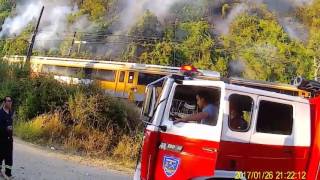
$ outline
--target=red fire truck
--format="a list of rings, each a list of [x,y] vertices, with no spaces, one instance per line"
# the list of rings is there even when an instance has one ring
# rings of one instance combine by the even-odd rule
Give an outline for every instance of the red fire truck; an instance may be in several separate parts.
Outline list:
[[[181,68],[184,75],[171,75],[158,80],[148,85],[146,89],[146,97],[142,112],[143,121],[146,125],[141,153],[134,177],[135,180],[152,180],[175,179],[179,180],[200,179],[297,179],[320,180],[320,163],[320,99],[317,95],[320,89],[320,84],[315,81],[308,81],[301,78],[297,78],[294,85],[287,85],[230,78],[222,79],[218,73],[198,70],[188,65]],[[175,121],[179,119],[195,115],[201,111],[197,106],[197,93],[206,91],[208,95],[206,100],[215,110],[215,116],[205,123],[201,121]]]

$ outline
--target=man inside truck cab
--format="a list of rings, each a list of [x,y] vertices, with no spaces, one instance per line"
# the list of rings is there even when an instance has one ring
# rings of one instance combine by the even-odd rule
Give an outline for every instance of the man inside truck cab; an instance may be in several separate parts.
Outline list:
[[[197,92],[196,99],[196,100],[198,108],[202,110],[201,112],[182,118],[177,118],[174,122],[175,124],[181,122],[187,122],[194,121],[199,122],[202,124],[212,125],[216,125],[217,121],[218,111],[217,105],[216,107],[212,102],[212,99],[209,92],[207,91],[201,90]]]
[[[247,120],[246,122],[244,119],[244,115],[239,106],[240,105],[235,104],[234,102],[230,102],[230,107],[229,105],[230,111],[229,110],[230,114],[229,116],[230,118],[229,124],[230,122],[229,126],[233,129],[236,130],[246,130],[248,126]]]

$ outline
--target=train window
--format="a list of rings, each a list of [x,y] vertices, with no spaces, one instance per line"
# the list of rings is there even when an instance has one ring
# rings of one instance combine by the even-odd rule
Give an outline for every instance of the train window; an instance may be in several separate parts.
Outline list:
[[[42,65],[41,73],[49,73],[49,66],[47,65]]]
[[[258,116],[257,121],[257,132],[276,134],[290,135],[292,133],[293,121],[293,107],[290,105],[273,102],[266,101],[262,100],[260,103]]]
[[[236,94],[232,94],[229,98],[229,122],[228,122],[230,130],[242,132],[248,131],[251,120],[253,109],[253,100],[251,97],[243,95]]]
[[[154,74],[143,73],[139,73],[138,80],[138,85],[147,85],[163,77],[164,77],[164,75]]]
[[[129,72],[128,83],[133,83],[134,77],[134,72]]]
[[[107,81],[114,82],[115,80],[115,71],[109,70],[94,70],[93,73],[93,78],[95,79]]]
[[[46,73],[51,74],[63,76],[78,77],[80,77],[82,71],[81,68],[71,67],[60,66],[48,65],[43,65],[42,69],[42,73]]]
[[[82,78],[80,77],[84,75],[83,74],[81,68],[71,67],[63,67],[66,69],[63,71],[67,72],[64,74],[67,76],[73,77],[77,77]]]
[[[119,82],[124,82],[125,78],[125,71],[121,71],[120,73]]]
[[[66,67],[59,66],[49,65],[43,65],[42,70],[43,73],[58,75],[65,75],[66,77]]]
[[[92,68],[84,68],[84,70],[85,78],[90,79],[92,78],[92,74],[93,70]]]

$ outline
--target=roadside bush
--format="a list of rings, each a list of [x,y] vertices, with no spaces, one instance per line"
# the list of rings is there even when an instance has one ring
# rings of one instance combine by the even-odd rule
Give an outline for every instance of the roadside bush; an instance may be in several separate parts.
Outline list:
[[[135,137],[140,131],[142,126],[139,120],[139,109],[133,104],[106,94],[94,84],[89,86],[71,85],[60,83],[51,77],[28,77],[23,68],[15,66],[10,66],[0,61],[0,74],[0,84],[0,97],[12,96],[14,100],[15,117],[15,135],[25,140],[46,145],[51,145],[58,146],[69,152],[101,158],[108,158],[112,157],[116,158],[125,165],[132,166],[134,160],[137,156],[140,143],[139,138]]]
[[[93,128],[105,132],[111,130],[116,131],[120,134],[124,133],[127,134],[133,134],[137,129],[141,127],[141,124],[139,120],[139,112],[138,108],[134,105],[122,100],[107,95],[102,92],[98,92],[92,96],[92,94],[88,95],[82,92],[77,92],[75,95],[70,97],[68,101],[68,111],[70,114],[70,120],[72,123],[84,125],[89,128]]]
[[[32,120],[27,122],[23,121],[20,121],[16,123],[15,132],[15,134],[25,140],[40,142],[50,141],[51,143],[54,139],[54,141],[58,141],[62,142],[62,138],[65,133],[66,129],[66,127],[61,121],[61,113],[57,112],[52,114],[51,113],[45,114],[38,116]]]
[[[38,118],[42,118],[43,120],[42,129],[43,127],[43,134],[42,138],[44,138],[50,140],[49,142],[55,141],[56,142],[61,143],[63,142],[67,135],[67,127],[63,124],[62,119],[63,118],[61,114],[61,112],[57,111],[53,113],[50,113],[38,116],[36,119]]]
[[[43,128],[42,130],[43,119],[41,118],[36,119],[36,120],[28,122],[20,121],[16,123],[14,133],[18,136],[24,140],[30,141],[33,142],[39,142],[41,138],[42,140],[43,134]]]
[[[105,157],[110,154],[110,149],[112,148],[111,144],[112,144],[113,137],[113,133],[112,131],[106,132],[101,132],[94,129],[91,129],[90,133],[86,140],[83,142],[84,144],[85,151],[87,155],[98,157]]]

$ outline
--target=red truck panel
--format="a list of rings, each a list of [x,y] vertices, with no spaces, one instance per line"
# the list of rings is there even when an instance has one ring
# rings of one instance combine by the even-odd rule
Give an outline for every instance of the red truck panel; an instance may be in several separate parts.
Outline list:
[[[311,154],[307,171],[307,179],[314,180],[320,180],[319,168],[320,166],[319,159],[320,161],[320,97],[318,97],[310,99],[311,109],[312,120],[311,125],[311,131],[312,135],[311,150],[310,152]]]

